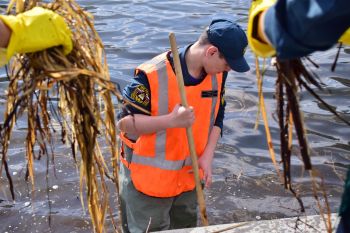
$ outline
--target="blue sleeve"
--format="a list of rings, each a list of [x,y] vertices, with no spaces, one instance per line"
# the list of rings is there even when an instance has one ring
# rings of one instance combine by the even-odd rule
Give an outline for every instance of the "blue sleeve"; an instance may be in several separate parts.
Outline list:
[[[221,135],[222,137],[223,127],[223,123],[225,111],[226,102],[224,97],[225,93],[225,84],[227,76],[227,72],[224,72],[223,76],[223,80],[222,85],[220,99],[219,98],[220,104],[217,116],[215,120],[215,121],[214,125],[220,128],[221,128]]]
[[[150,89],[147,77],[145,73],[141,72],[140,72],[132,79],[134,80],[123,89],[123,97],[127,100],[140,107],[148,111],[151,111],[151,96]],[[127,115],[132,114],[145,114],[145,113],[138,109],[130,105],[126,105],[126,106],[119,115],[118,118],[121,118]]]
[[[347,176],[345,181],[344,190],[342,197],[342,199],[339,211],[339,215],[343,217],[348,216],[350,216],[350,167],[349,167],[347,172]]]
[[[350,27],[350,0],[279,0],[274,6],[269,8],[265,15],[264,25],[266,34],[275,49],[278,57],[282,59],[290,59],[305,56],[315,51],[323,51],[328,49],[334,45],[345,31]]]

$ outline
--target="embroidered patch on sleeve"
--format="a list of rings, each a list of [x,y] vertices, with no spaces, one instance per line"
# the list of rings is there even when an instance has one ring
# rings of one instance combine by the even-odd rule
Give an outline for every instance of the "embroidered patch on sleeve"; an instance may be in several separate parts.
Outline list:
[[[223,88],[221,95],[221,105],[224,105],[225,103],[225,88]]]
[[[148,105],[150,101],[149,95],[149,91],[146,87],[142,85],[138,85],[134,90],[131,95],[131,98],[137,102],[138,103],[144,106],[148,106]]]

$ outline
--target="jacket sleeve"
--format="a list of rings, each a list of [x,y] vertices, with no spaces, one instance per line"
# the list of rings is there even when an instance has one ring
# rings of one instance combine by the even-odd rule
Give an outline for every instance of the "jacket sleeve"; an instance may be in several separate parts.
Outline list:
[[[220,99],[219,97],[220,104],[217,116],[215,120],[215,121],[214,125],[220,128],[221,128],[221,137],[222,135],[223,123],[225,111],[226,102],[224,97],[225,93],[225,84],[227,76],[227,72],[225,72],[223,76],[223,80],[222,85]]]
[[[342,197],[341,205],[339,211],[339,215],[343,217],[348,216],[350,216],[350,167],[349,167],[347,172],[347,176],[345,181],[344,190]]]
[[[349,0],[298,0],[279,0],[276,4],[269,8],[266,13],[264,23],[265,33],[275,49],[278,57],[282,59],[290,59],[305,56],[315,51],[320,51],[327,50],[335,44],[341,36],[350,26],[350,13]]]
[[[124,88],[122,93],[124,98],[129,101],[138,106],[148,111],[152,110],[151,109],[151,96],[150,89],[147,77],[145,73],[141,72],[139,72],[133,79],[131,83],[129,84]],[[145,113],[138,109],[130,105],[126,105],[121,111],[118,115],[118,119],[120,119],[128,115],[133,114],[145,114]]]

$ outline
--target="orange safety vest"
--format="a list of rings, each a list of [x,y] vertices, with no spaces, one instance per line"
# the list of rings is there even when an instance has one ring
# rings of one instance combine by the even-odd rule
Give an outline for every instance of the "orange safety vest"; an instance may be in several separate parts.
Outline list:
[[[159,197],[172,197],[195,188],[195,182],[191,164],[190,155],[186,132],[186,128],[168,128],[168,129],[150,134],[140,136],[134,143],[126,138],[124,134],[120,135],[123,142],[132,149],[133,154],[130,164],[122,156],[121,160],[130,170],[131,178],[136,189],[141,192],[150,196]],[[209,136],[217,115],[220,104],[220,98],[223,75],[222,73],[212,76],[207,75],[201,83],[195,86],[186,86],[185,89],[189,106],[193,106],[196,120],[192,126],[195,143],[196,152],[198,156],[201,156],[206,146]],[[143,71],[147,76],[150,88],[151,98],[151,116],[163,115],[171,112],[176,104],[181,103],[179,90],[175,74],[170,63],[166,57],[166,52],[137,67],[136,72]]]

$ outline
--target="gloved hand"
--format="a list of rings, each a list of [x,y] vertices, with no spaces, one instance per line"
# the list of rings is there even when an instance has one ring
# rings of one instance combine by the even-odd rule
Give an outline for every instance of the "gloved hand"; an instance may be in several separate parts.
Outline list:
[[[350,27],[341,37],[339,40],[339,42],[342,42],[343,44],[350,45]]]
[[[258,38],[258,25],[259,27],[258,20],[257,20],[261,13],[266,10],[273,5],[277,1],[275,0],[253,0],[249,11],[248,24],[248,30],[247,35],[250,48],[251,48],[256,55],[263,57],[269,57],[275,54],[275,52],[274,48],[270,45],[263,42]]]
[[[52,47],[62,45],[63,47],[64,54],[68,54],[72,50],[73,46],[71,36],[71,32],[64,20],[61,16],[49,10],[40,7],[36,7],[28,11],[14,16],[10,16],[0,15],[0,19],[12,30],[11,37],[7,49],[6,57],[7,61],[16,53],[27,53],[39,51]]]

